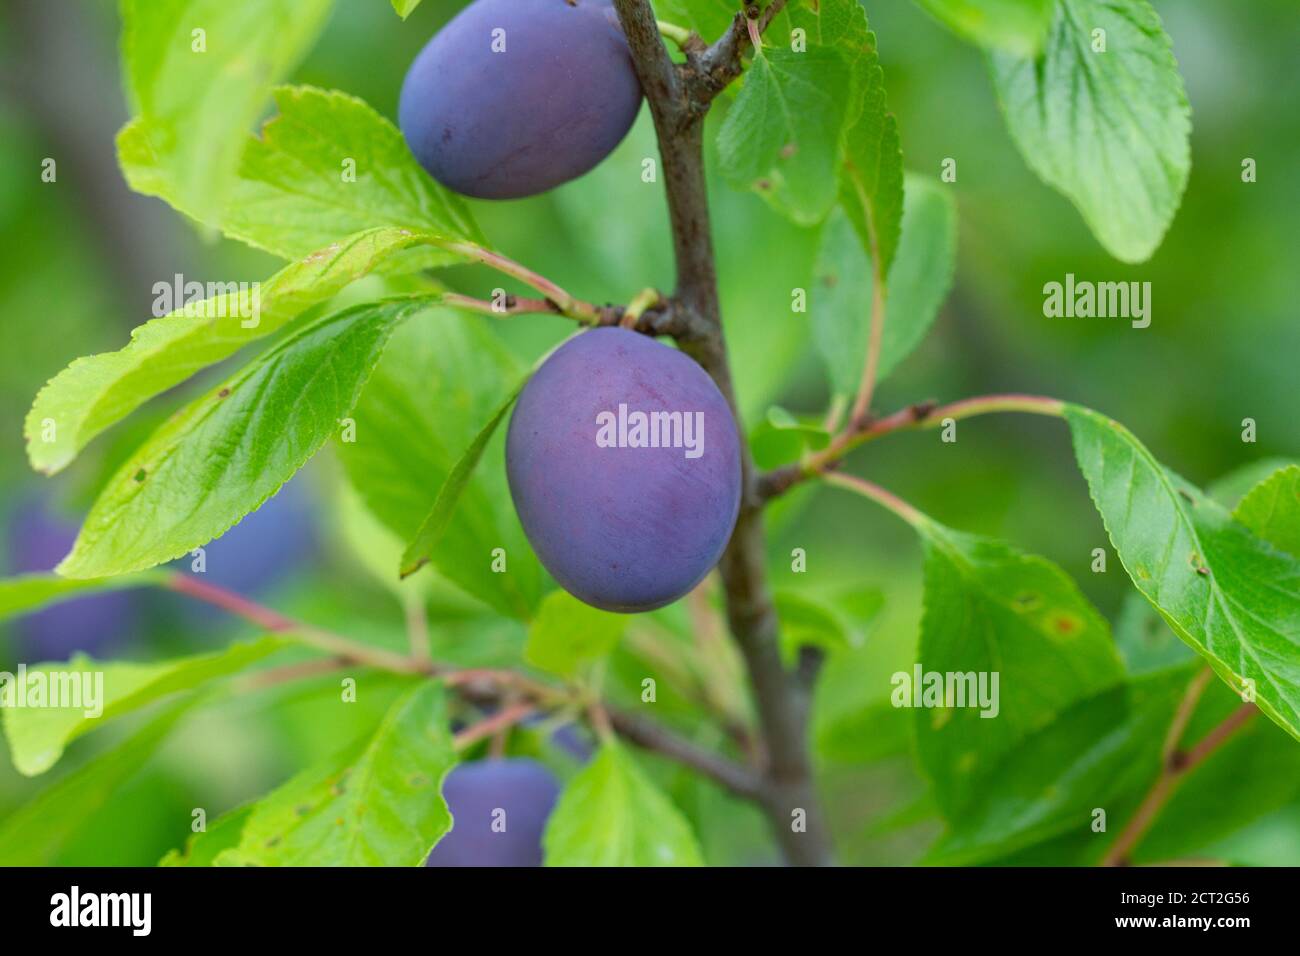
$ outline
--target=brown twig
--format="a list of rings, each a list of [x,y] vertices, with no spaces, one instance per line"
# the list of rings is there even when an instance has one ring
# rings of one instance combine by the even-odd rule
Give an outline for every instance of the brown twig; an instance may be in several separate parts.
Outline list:
[[[1058,417],[1063,413],[1065,403],[1056,399],[1040,396],[1016,394],[995,394],[966,399],[944,405],[930,401],[912,404],[882,418],[874,418],[865,413],[851,418],[845,428],[833,438],[826,448],[801,461],[765,473],[758,479],[756,493],[765,502],[782,494],[801,482],[837,469],[847,454],[860,445],[897,431],[937,427],[949,419],[953,421],[996,412],[1019,412]]]
[[[747,12],[738,12],[726,32],[700,56],[694,65],[699,78],[698,95],[707,102],[716,96],[740,75],[743,70],[743,54],[752,47],[755,33],[761,34],[786,5],[786,0],[773,0],[754,18],[747,16]]]
[[[482,739],[495,736],[528,717],[537,709],[533,702],[522,701],[504,707],[490,716],[457,733],[452,741],[457,752],[466,749]]]
[[[1162,752],[1162,766],[1157,779],[1119,835],[1100,861],[1101,866],[1128,866],[1133,851],[1158,818],[1159,814],[1182,780],[1250,722],[1259,711],[1253,703],[1246,703],[1237,708],[1188,750],[1181,747],[1181,739],[1211,676],[1208,668],[1192,679],[1171,723]]]
[[[405,674],[422,674],[439,677],[449,688],[454,688],[465,698],[484,706],[497,706],[511,698],[510,711],[527,706],[530,712],[545,707],[571,706],[576,702],[572,693],[515,671],[486,669],[456,669],[434,663],[420,663],[408,657],[350,640],[295,620],[237,594],[177,572],[165,580],[167,588],[213,605],[278,634],[290,635],[331,655],[327,661],[296,664],[253,676],[260,686],[313,675],[354,663]],[[736,792],[737,781],[748,781],[749,770],[735,761],[703,749],[642,718],[608,712],[611,725],[636,745],[659,752],[684,764]],[[745,783],[743,796],[753,796],[757,791]]]
[[[432,672],[430,665],[423,665],[407,656],[351,640],[313,626],[294,620],[235,593],[200,580],[197,576],[175,572],[165,582],[169,589],[213,605],[275,633],[293,637],[332,656],[346,659],[354,663],[372,666],[400,673],[427,674]]]

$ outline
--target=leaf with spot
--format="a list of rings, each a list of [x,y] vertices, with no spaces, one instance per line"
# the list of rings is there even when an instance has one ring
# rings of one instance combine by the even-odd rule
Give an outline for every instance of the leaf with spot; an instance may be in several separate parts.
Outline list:
[[[927,706],[916,709],[915,725],[918,760],[934,784],[936,800],[948,816],[959,811],[971,793],[971,781],[1036,730],[1044,726],[1069,705],[1122,681],[1124,672],[1105,621],[1062,570],[1044,558],[1022,554],[1002,542],[957,532],[924,518],[917,526],[925,546],[924,607],[917,667],[925,674],[962,675],[963,706]],[[912,672],[905,687],[896,681],[895,702],[910,688],[911,702],[924,701],[925,679],[919,688]],[[985,680],[989,701],[978,698],[979,680]]]
[[[1300,738],[1300,560],[1261,539],[1209,497],[1162,466],[1126,428],[1098,413],[1072,404],[1065,409],[1079,465],[1120,560],[1139,591],[1153,604],[1178,635],[1205,658],[1234,691],[1242,692],[1244,679],[1252,682],[1259,709],[1294,736]]]
[[[456,761],[443,687],[435,682],[422,682],[399,696],[371,737],[349,748],[336,757],[299,774],[254,805],[247,815],[238,845],[216,855],[216,865],[301,866],[420,866],[453,821],[441,793],[441,783]]]
[[[171,867],[201,867],[214,865],[219,854],[238,845],[243,828],[253,810],[254,804],[246,804],[221,815],[204,830],[192,835],[187,841],[183,850],[172,849],[159,862],[158,866]]]
[[[621,745],[612,740],[605,742],[596,757],[568,783],[548,823],[543,840],[546,866],[703,866],[702,852],[688,822],[670,800],[648,779]]]
[[[773,48],[756,55],[746,74],[743,85],[720,128],[717,141],[722,174],[735,188],[755,190],[782,213],[799,224],[814,224],[826,216],[835,200],[840,137],[851,99],[849,68],[841,52],[830,47],[811,46],[804,52]]]
[[[176,310],[136,328],[128,345],[117,351],[77,359],[39,392],[25,422],[28,455],[34,469],[47,473],[59,472],[96,436],[128,416],[147,401],[251,344],[280,330],[310,308],[332,298],[352,282],[376,270],[407,249],[429,245],[437,236],[388,227],[366,230],[327,245],[281,270],[251,292],[230,291]]]
[[[55,570],[70,578],[95,578],[139,570],[174,559],[218,537],[275,493],[322,445],[352,408],[395,327],[409,316],[428,307],[430,297],[367,304],[336,313],[292,331],[218,387],[195,400],[157,429],[111,478],[92,507],[71,552]]]
[[[1169,39],[1148,0],[1057,0],[1053,20],[1041,54],[1033,58],[998,52],[991,56],[993,78],[1011,136],[1028,164],[1042,179],[1072,201],[1097,239],[1112,255],[1125,262],[1142,262],[1151,256],[1167,230],[1180,203],[1190,170],[1190,109]],[[1096,48],[1104,36],[1104,53]]]

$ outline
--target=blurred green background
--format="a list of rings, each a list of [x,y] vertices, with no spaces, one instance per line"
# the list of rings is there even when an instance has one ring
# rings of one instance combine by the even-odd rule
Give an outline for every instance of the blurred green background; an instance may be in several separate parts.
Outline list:
[[[1300,418],[1294,414],[1300,352],[1295,231],[1300,182],[1293,173],[1300,137],[1294,42],[1300,20],[1293,0],[1156,0],[1185,78],[1193,110],[1192,175],[1181,208],[1161,248],[1147,264],[1124,265],[1106,256],[1071,205],[1030,174],[1001,121],[983,57],[903,0],[868,2],[908,168],[936,176],[945,157],[957,159],[960,246],[955,286],[927,342],[879,389],[877,408],[998,391],[1042,392],[1096,408],[1127,424],[1168,465],[1201,486],[1250,461],[1300,449]],[[159,201],[129,194],[116,167],[112,136],[126,117],[116,63],[117,13],[110,2],[6,0],[0,4],[0,316],[0,520],[4,573],[52,567],[111,463],[206,376],[98,441],[76,466],[52,481],[32,474],[23,457],[21,422],[38,388],[76,356],[122,346],[131,328],[150,317],[154,283],[179,272],[200,280],[264,279],[277,262],[232,242],[211,243]],[[869,503],[821,490],[774,514],[770,566],[777,585],[790,583],[790,549],[808,552],[807,589],[878,586],[885,608],[861,651],[834,659],[816,703],[819,734],[859,728],[853,745],[822,760],[824,789],[845,862],[903,862],[915,858],[935,831],[929,823],[881,836],[871,824],[908,806],[921,787],[905,758],[868,762],[875,736],[894,737],[907,712],[873,712],[889,692],[888,674],[911,664],[919,617],[919,548],[911,531]],[[1060,423],[1022,416],[963,421],[956,444],[942,444],[934,431],[900,436],[860,452],[853,466],[952,527],[1000,537],[1061,564],[1112,621],[1130,587],[1121,569],[1090,573],[1091,550],[1106,543]],[[300,766],[349,740],[358,730],[306,686],[273,699],[228,705],[190,722],[143,775],[68,842],[63,862],[151,864],[188,835],[191,807],[217,812],[271,788]],[[487,235],[505,252],[591,301],[624,301],[646,285],[671,288],[672,271],[661,185],[641,182],[641,160],[657,154],[645,110],[633,133],[608,161],[578,182],[531,201],[473,207]],[[336,465],[326,454],[211,552],[254,555],[237,585],[276,607],[380,643],[402,641],[401,601],[356,558],[358,541],[378,534],[340,489]],[[825,376],[812,352],[808,315],[790,312],[791,289],[809,286],[817,233],[794,228],[752,195],[736,193],[714,182],[713,221],[726,324],[743,406],[750,421],[772,403],[814,414],[826,404]],[[393,118],[405,68],[430,35],[461,6],[454,0],[426,0],[405,24],[384,0],[344,0],[294,81],[350,91]],[[100,654],[150,655],[218,646],[246,629],[194,611],[170,596],[139,594],[94,615],[19,622],[0,631],[0,670],[64,639]],[[655,765],[696,825],[710,862],[766,862],[774,857],[760,820],[711,788]],[[1116,320],[1043,318],[1042,287],[1069,272],[1081,279],[1151,281],[1153,322],[1142,331]],[[508,660],[519,651],[522,629],[453,604],[433,612],[436,645],[458,656]],[[491,327],[530,360],[571,330],[564,320],[527,316]],[[0,817],[45,783],[19,777],[0,760]],[[485,295],[498,280],[483,271],[459,267],[446,280],[464,291]],[[97,738],[74,747],[68,769],[107,744]],[[1242,184],[1241,161],[1258,163],[1258,183]],[[57,160],[57,183],[40,181],[45,157]],[[1258,422],[1258,442],[1242,443],[1241,421]],[[377,720],[382,688],[362,705]]]

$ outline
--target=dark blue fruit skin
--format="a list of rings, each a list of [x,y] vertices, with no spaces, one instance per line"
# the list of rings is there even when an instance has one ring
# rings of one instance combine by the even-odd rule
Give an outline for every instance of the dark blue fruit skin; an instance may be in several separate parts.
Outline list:
[[[404,81],[399,104],[399,124],[414,156],[435,179],[456,192],[486,200],[518,198],[545,192],[592,169],[620,143],[635,120],[643,94],[610,0],[577,0],[573,7],[565,0],[475,0],[438,32],[415,59]],[[505,52],[493,52],[493,30],[505,30]]]
[[[139,591],[118,591],[83,597],[60,603],[14,621],[18,659],[27,663],[68,660],[73,653],[82,652],[101,658],[110,657],[125,648],[137,634],[141,615],[141,601]],[[69,551],[77,533],[76,524],[59,518],[42,500],[32,499],[21,504],[11,515],[7,534],[10,572],[16,574],[50,571]]]
[[[202,579],[208,583],[243,594],[265,593],[279,583],[311,566],[319,549],[314,522],[315,501],[305,485],[296,481],[285,485],[277,493],[219,537],[204,545],[205,569]],[[178,562],[178,568],[188,572],[194,559],[187,555]]]
[[[443,867],[466,866],[540,866],[542,862],[542,832],[559,795],[559,785],[543,764],[527,759],[488,759],[456,766],[448,775],[442,791],[453,817],[453,829],[436,845],[425,865]],[[506,811],[504,832],[493,832],[494,811],[497,807]]]
[[[507,473],[514,503],[525,532],[546,569],[569,593],[598,608],[626,612],[648,611],[672,602],[696,586],[721,557],[737,518],[741,487],[740,443],[734,419],[722,394],[699,366],[687,356],[648,337],[618,328],[601,328],[583,333],[563,345],[538,369],[521,394],[512,415],[507,438]],[[604,448],[596,446],[597,414],[617,410],[621,402],[631,410],[704,413],[703,456],[687,460],[681,448]]]

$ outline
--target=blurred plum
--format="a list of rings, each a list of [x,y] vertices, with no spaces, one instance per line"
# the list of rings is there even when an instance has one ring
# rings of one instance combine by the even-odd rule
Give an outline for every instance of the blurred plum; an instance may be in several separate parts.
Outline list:
[[[540,866],[542,862],[542,832],[559,795],[559,786],[552,774],[541,763],[525,758],[493,758],[458,765],[447,775],[442,791],[453,817],[453,828],[432,851],[425,865],[440,867],[477,866]]]

